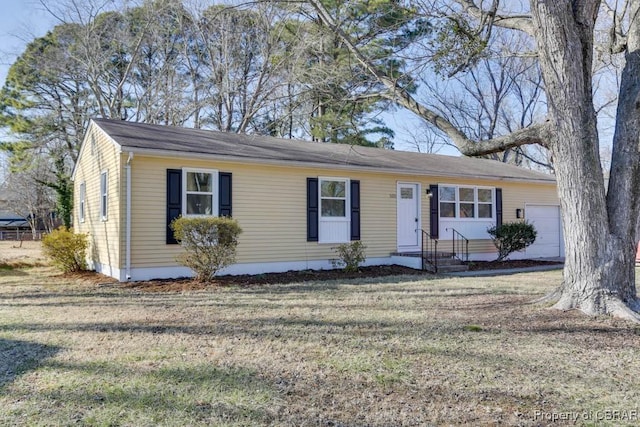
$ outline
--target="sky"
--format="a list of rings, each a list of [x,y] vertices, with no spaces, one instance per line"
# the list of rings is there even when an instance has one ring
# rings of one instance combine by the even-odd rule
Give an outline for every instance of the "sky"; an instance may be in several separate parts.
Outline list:
[[[43,11],[39,2],[35,0],[0,0],[0,85],[3,86],[10,66],[24,49],[28,42],[37,37],[44,35],[48,29],[55,25],[53,19]],[[2,182],[3,175],[5,171],[4,160],[0,152],[0,182]],[[5,135],[0,130],[0,138]]]
[[[54,19],[42,9],[41,3],[36,0],[0,0],[0,83],[4,84],[8,70],[13,62],[25,48],[26,44],[35,38],[46,34],[47,30],[51,28],[55,25]]]

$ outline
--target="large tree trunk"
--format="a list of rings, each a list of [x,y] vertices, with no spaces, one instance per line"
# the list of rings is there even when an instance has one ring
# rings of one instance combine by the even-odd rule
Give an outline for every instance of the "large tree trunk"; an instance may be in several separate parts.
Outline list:
[[[629,114],[638,115],[637,108],[638,79],[637,60],[628,62],[623,75],[623,87],[620,97],[629,96],[633,101],[621,99],[618,115],[614,151],[618,150],[612,161],[612,182],[609,199],[605,195],[604,181],[600,163],[598,137],[592,97],[592,70],[593,33],[599,2],[595,0],[568,0],[536,1],[531,2],[540,62],[546,87],[551,123],[557,134],[549,145],[553,154],[563,217],[566,256],[564,278],[556,308],[563,309],[579,309],[588,314],[612,314],[638,320],[638,316],[629,309],[637,309],[634,266],[636,238],[635,224],[638,212],[635,181],[637,160],[637,140],[640,127],[625,120]],[[635,94],[624,93],[625,86],[634,86]],[[636,153],[633,157],[627,158],[631,151]],[[630,142],[635,137],[635,146]]]
[[[380,94],[421,117],[447,135],[464,155],[477,156],[501,151],[526,144],[545,144],[552,152],[562,210],[566,257],[563,284],[554,295],[558,297],[557,309],[579,309],[588,314],[612,314],[640,322],[639,309],[635,283],[635,254],[640,199],[640,157],[639,153],[640,115],[640,0],[630,0],[630,28],[627,41],[627,62],[622,74],[609,188],[606,195],[600,158],[596,115],[593,104],[592,71],[594,28],[601,0],[529,0],[533,18],[495,15],[493,24],[524,31],[534,36],[538,46],[537,52],[545,84],[548,109],[548,121],[492,140],[472,141],[450,122],[418,101],[364,55],[338,26],[319,0],[309,0],[325,24],[340,36],[358,61],[388,89]],[[456,0],[468,13],[481,20],[485,15],[473,0]]]
[[[607,195],[607,202],[609,217],[609,228],[612,235],[612,241],[619,246],[614,248],[621,259],[614,285],[620,287],[616,291],[627,306],[637,312],[640,308],[637,298],[635,283],[635,260],[638,238],[638,219],[640,212],[640,63],[640,0],[631,0],[630,5],[631,22],[627,37],[626,63],[621,75],[621,85],[619,93],[609,187]]]

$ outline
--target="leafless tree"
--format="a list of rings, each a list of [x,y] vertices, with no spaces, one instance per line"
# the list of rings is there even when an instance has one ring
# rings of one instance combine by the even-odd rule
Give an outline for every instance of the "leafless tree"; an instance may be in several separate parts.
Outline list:
[[[221,6],[212,6],[202,11],[196,20],[198,54],[192,62],[198,61],[200,83],[198,93],[199,99],[204,100],[206,107],[198,109],[198,122],[220,130],[244,133],[255,129],[273,95],[282,82],[279,78],[278,70],[283,60],[283,52],[279,51],[278,34],[272,23],[278,20],[278,9],[272,5],[260,4],[250,9]]]
[[[544,92],[541,72],[534,58],[514,55],[510,52],[520,45],[522,50],[530,49],[530,42],[518,34],[508,34],[504,30],[494,31],[492,48],[476,61],[475,65],[444,80],[436,73],[429,73],[429,77],[421,75],[423,93],[422,98],[436,111],[474,140],[486,140],[528,127],[544,116]],[[491,153],[486,156],[493,159],[522,166],[526,165],[552,169],[547,154],[523,146],[515,148],[509,148],[502,152]]]
[[[43,227],[45,231],[50,232],[54,226],[55,199],[55,192],[50,188],[43,184],[43,182],[50,180],[48,165],[42,159],[35,159],[29,167],[13,173],[9,175],[5,187],[7,194],[7,202],[9,209],[26,219],[32,232],[34,239],[37,235],[38,231]]]

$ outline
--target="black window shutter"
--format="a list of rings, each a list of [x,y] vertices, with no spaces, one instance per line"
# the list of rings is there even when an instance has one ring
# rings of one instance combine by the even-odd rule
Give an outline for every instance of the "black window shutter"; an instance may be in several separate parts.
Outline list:
[[[351,240],[360,240],[361,236],[360,235],[360,180],[350,180],[350,191],[351,213]]]
[[[223,216],[232,217],[232,173],[226,172],[219,172],[219,216]]]
[[[174,236],[173,231],[170,227],[171,222],[182,214],[182,170],[178,169],[167,169],[167,192],[166,231],[166,244],[176,244],[178,243]]]
[[[430,185],[429,188],[431,192],[430,203],[430,235],[432,239],[437,239],[439,236],[439,206],[438,185]]]
[[[318,241],[318,236],[319,212],[318,205],[319,201],[318,192],[318,178],[307,178],[307,241]]]
[[[503,223],[503,216],[502,195],[502,189],[500,188],[496,188],[495,190],[496,206],[496,226],[501,226]]]

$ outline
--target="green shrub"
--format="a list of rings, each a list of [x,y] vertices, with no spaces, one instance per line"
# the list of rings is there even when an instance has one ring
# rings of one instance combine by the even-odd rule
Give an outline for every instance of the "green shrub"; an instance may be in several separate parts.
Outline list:
[[[344,271],[349,272],[353,272],[358,271],[360,264],[366,260],[365,252],[367,247],[360,241],[353,241],[349,243],[342,244],[334,248],[334,250],[340,258],[336,260],[332,260],[333,267],[340,267],[344,266]]]
[[[196,280],[205,282],[210,281],[219,270],[235,262],[237,244],[239,235],[242,231],[236,220],[225,217],[197,217],[193,218],[179,217],[170,224],[175,237],[182,245],[185,251],[176,258],[179,263],[192,269],[196,274]]]
[[[86,251],[89,244],[87,234],[74,233],[72,228],[68,229],[64,226],[60,226],[59,228],[44,236],[42,240],[42,245],[44,254],[51,259],[54,266],[67,273],[83,270],[87,269],[86,260]]]
[[[495,246],[498,250],[498,257],[495,261],[500,261],[504,259],[514,252],[522,250],[534,243],[537,235],[535,228],[532,224],[525,222],[513,222],[509,223],[505,223],[498,227],[494,226],[487,229]]]

